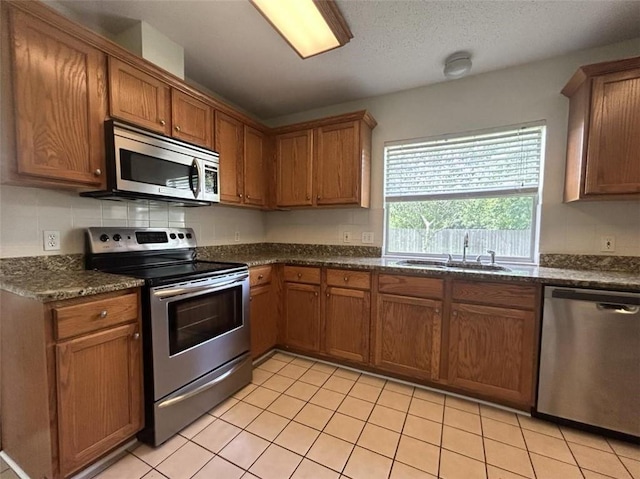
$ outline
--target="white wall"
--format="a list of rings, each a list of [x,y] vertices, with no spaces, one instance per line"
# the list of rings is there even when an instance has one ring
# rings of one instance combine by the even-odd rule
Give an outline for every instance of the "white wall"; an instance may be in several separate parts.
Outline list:
[[[123,202],[83,198],[72,192],[1,185],[0,190],[0,257],[33,256],[49,254],[71,254],[84,252],[83,229],[90,226],[120,226],[181,227],[186,226],[194,228],[199,245],[233,244],[236,230],[240,233],[240,242],[245,243],[261,242],[265,241],[264,212],[219,206],[187,208],[156,204],[151,206],[146,202]],[[44,230],[56,230],[61,232],[61,250],[45,252],[43,248],[43,234]]]
[[[357,210],[313,211],[267,213],[266,235],[269,242],[340,243],[343,231],[347,228],[353,233],[354,243],[358,243],[361,231],[374,231],[376,245],[382,245],[383,219],[383,148],[386,141],[425,137],[447,133],[462,132],[545,119],[547,126],[546,159],[544,170],[541,212],[540,253],[600,254],[600,235],[613,234],[616,238],[616,255],[640,255],[640,202],[600,202],[562,204],[569,100],[559,93],[579,65],[640,55],[640,39],[601,48],[578,52],[561,57],[461,79],[274,119],[268,122],[273,126],[361,109],[368,109],[379,123],[373,134],[372,169],[372,208],[368,213]]]

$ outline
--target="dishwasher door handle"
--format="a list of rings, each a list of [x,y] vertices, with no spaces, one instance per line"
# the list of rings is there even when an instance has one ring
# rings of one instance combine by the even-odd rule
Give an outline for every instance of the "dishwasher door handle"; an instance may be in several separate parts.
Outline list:
[[[596,308],[601,311],[623,314],[637,314],[640,310],[640,306],[632,306],[623,304],[605,303],[600,302],[596,304]]]
[[[634,295],[630,295],[612,294],[604,292],[600,293],[595,291],[593,292],[586,292],[559,288],[557,289],[553,289],[551,296],[553,298],[575,300],[591,302],[603,304],[615,304],[621,306],[640,306],[640,296]]]

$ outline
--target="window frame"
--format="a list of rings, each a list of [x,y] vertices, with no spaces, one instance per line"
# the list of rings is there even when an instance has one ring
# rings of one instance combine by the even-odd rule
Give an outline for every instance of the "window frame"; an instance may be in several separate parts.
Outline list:
[[[384,143],[383,156],[384,163],[383,186],[384,228],[383,242],[384,240],[383,254],[384,258],[420,258],[442,260],[447,260],[449,253],[455,261],[462,258],[462,244],[459,251],[440,254],[436,253],[389,252],[389,216],[390,212],[389,203],[403,203],[436,200],[446,200],[486,198],[504,198],[512,196],[528,196],[532,198],[531,231],[531,249],[528,257],[515,257],[496,255],[496,261],[512,264],[536,264],[539,253],[539,237],[540,225],[539,210],[541,202],[542,186],[546,148],[546,120],[537,121],[470,131],[410,139],[390,141]],[[520,129],[522,128],[541,128],[540,159],[537,188],[516,189],[452,193],[429,194],[423,195],[411,195],[389,201],[386,193],[387,185],[387,148],[392,146],[405,145],[424,142],[448,140]]]

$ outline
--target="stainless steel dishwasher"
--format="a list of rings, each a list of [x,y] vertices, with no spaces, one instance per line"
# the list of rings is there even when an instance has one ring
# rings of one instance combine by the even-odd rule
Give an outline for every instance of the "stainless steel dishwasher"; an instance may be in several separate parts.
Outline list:
[[[554,287],[546,287],[544,297],[537,412],[545,415],[598,427],[640,438],[640,293],[633,293]]]

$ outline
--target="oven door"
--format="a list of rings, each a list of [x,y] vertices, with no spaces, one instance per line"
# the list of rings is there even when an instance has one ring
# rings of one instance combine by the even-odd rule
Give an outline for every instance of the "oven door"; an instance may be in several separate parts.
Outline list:
[[[150,295],[151,331],[154,384],[154,401],[158,400],[250,350],[249,313],[249,281],[247,271],[193,281],[151,288]]]

